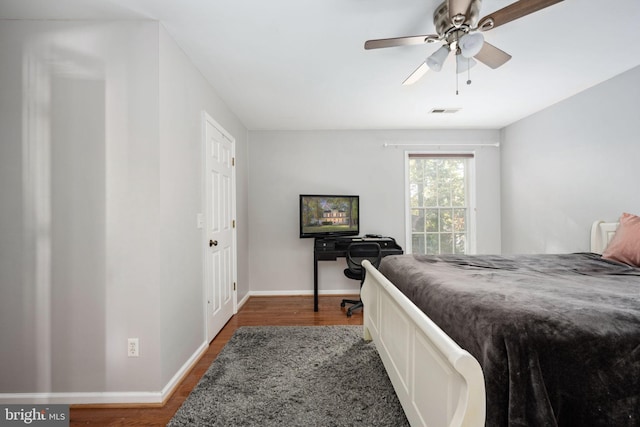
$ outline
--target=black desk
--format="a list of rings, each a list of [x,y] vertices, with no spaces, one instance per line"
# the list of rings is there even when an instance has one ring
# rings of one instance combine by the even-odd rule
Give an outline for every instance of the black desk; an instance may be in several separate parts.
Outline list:
[[[318,261],[331,261],[346,257],[347,248],[351,243],[364,241],[369,242],[376,242],[381,246],[382,252],[382,256],[395,255],[399,255],[403,254],[402,248],[396,243],[395,239],[388,237],[373,238],[361,237],[338,237],[336,238],[316,238],[314,244],[314,311],[318,312]]]

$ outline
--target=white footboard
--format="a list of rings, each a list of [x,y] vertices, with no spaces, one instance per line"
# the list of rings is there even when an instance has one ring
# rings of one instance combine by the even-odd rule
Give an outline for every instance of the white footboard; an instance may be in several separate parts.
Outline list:
[[[485,390],[482,370],[476,359],[460,347],[391,283],[369,263],[365,260],[366,276],[361,295],[364,305],[364,339],[373,339],[407,417],[411,425],[436,427],[447,426],[485,426]]]

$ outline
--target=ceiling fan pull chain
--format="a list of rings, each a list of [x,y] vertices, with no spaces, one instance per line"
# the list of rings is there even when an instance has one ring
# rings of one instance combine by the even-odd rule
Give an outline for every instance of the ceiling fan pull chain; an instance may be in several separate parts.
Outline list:
[[[471,84],[470,73],[471,66],[469,63],[469,66],[467,70],[468,74],[468,78],[466,84],[469,85]],[[467,62],[470,63],[470,58],[467,58]]]
[[[456,33],[456,55],[457,53],[456,60],[456,95],[458,95],[458,85],[459,79],[458,74],[459,70],[458,57],[461,53],[461,49],[459,43],[459,37],[457,31]]]

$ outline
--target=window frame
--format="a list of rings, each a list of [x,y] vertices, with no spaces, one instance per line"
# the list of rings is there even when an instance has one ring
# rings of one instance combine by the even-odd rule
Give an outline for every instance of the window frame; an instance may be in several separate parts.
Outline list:
[[[467,161],[466,181],[465,185],[468,198],[468,212],[467,237],[468,239],[467,254],[476,254],[476,169],[475,165],[476,157],[476,152],[473,150],[459,151],[455,150],[437,151],[429,151],[407,150],[404,155],[405,159],[404,181],[405,197],[405,253],[410,254],[414,253],[412,248],[413,242],[412,218],[411,213],[410,180],[410,157],[417,156],[439,158],[453,158],[465,156]]]

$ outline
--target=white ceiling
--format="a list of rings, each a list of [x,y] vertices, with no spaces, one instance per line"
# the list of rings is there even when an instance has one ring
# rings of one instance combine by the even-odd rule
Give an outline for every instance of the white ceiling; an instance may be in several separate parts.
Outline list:
[[[431,15],[442,0],[49,0],[0,0],[0,19],[150,19],[160,21],[246,126],[252,130],[478,128],[501,128],[640,64],[640,44],[638,40],[640,0],[567,0],[485,33],[486,41],[513,55],[512,60],[494,71],[481,63],[471,70],[472,85],[466,86],[467,73],[459,75],[459,95],[455,95],[456,87],[455,61],[450,57],[440,73],[429,72],[422,80],[411,86],[401,86],[402,81],[439,45],[419,45],[364,51],[364,40],[435,33]],[[480,17],[510,4],[513,0],[483,0]],[[428,110],[441,107],[462,109],[456,114],[428,115]]]

